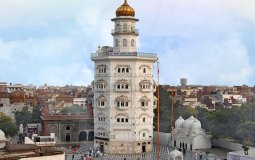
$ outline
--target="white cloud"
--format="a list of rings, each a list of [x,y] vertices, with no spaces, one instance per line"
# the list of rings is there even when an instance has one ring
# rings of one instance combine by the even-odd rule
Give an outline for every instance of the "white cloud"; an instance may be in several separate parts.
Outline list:
[[[38,84],[42,84],[46,83],[50,85],[66,85],[70,84],[75,85],[89,85],[93,80],[93,72],[91,72],[90,68],[89,70],[87,65],[77,64],[69,64],[65,67],[57,67],[53,66],[49,67],[46,66],[40,70],[36,73],[36,79]]]
[[[72,39],[65,37],[60,38],[58,37],[51,37],[53,38],[37,39],[29,39],[22,41],[16,41],[6,42],[0,41],[0,65],[1,71],[0,75],[1,79],[15,79],[17,78],[28,83],[44,84],[45,83],[57,85],[63,84],[64,85],[69,83],[72,84],[90,84],[93,78],[93,75],[88,65],[87,66],[85,56],[89,57],[86,48],[79,48],[78,53],[75,53],[77,49],[76,42],[72,41]]]
[[[223,84],[235,85],[248,83],[250,78],[254,75],[254,69],[250,63],[248,54],[246,49],[237,37],[234,36],[224,41],[209,41],[211,42],[204,41],[200,41],[197,43],[191,43],[179,49],[171,49],[165,50],[166,55],[160,59],[161,62],[162,72],[168,74],[164,74],[162,81],[164,83],[175,83],[179,84],[178,80],[183,77],[188,78],[191,84],[218,84],[225,85]]]
[[[129,2],[136,10],[136,15],[140,20],[138,26],[141,34],[140,40],[138,40],[139,51],[148,51],[157,52],[161,60],[161,70],[163,73],[161,79],[163,83],[179,83],[179,78],[184,77],[188,78],[190,83],[197,84],[233,84],[254,83],[254,67],[251,60],[251,40],[255,40],[255,38],[248,39],[246,35],[255,35],[255,31],[251,28],[255,25],[255,1],[249,0],[178,0],[150,0],[152,1],[142,0],[139,1],[131,0]],[[89,0],[79,0],[75,1],[63,0],[14,0],[0,1],[0,33],[3,33],[0,42],[0,68],[9,68],[4,72],[0,73],[0,77],[8,80],[15,79],[15,74],[19,75],[21,71],[26,75],[18,77],[24,81],[31,81],[31,83],[58,83],[62,84],[71,83],[84,83],[88,84],[92,81],[93,63],[90,59],[90,52],[94,52],[97,48],[97,45],[112,45],[112,38],[110,33],[114,23],[109,20],[115,16],[115,9],[122,3],[121,1]],[[5,34],[6,31],[12,33],[14,29],[17,29],[14,36],[11,34]],[[27,29],[22,33],[23,37],[19,39],[19,33],[23,32],[23,29]],[[30,29],[36,28],[35,33],[30,33]],[[1,27],[5,29],[1,32]],[[64,30],[63,33],[58,30]],[[31,68],[28,66],[35,66]]]

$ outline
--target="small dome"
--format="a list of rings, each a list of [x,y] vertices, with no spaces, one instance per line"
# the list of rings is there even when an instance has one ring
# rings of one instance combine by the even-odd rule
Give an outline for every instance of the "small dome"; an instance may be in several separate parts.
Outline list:
[[[0,141],[2,141],[6,140],[5,134],[0,128]]]
[[[201,122],[200,121],[196,119],[192,124],[191,128],[193,129],[191,130],[197,129],[201,129]]]
[[[175,128],[182,128],[183,126],[184,119],[180,116],[175,122]]]
[[[134,17],[135,15],[135,10],[131,7],[128,5],[127,0],[125,0],[124,4],[119,7],[116,11],[116,15],[117,17],[122,16],[130,16]]]
[[[183,123],[183,127],[187,129],[191,129],[191,127],[192,123],[197,119],[192,116],[190,118],[186,119]]]
[[[183,153],[175,149],[174,151],[170,152],[170,156],[171,158],[175,158],[175,157],[179,156],[183,157]]]

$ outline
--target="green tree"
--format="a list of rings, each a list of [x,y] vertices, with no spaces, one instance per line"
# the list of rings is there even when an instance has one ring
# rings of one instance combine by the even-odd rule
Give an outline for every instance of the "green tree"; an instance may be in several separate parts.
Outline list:
[[[236,133],[242,143],[249,145],[254,145],[255,139],[254,132],[255,134],[255,122],[253,121],[246,121],[243,123],[241,123],[237,129],[237,133]]]
[[[17,128],[15,124],[12,120],[11,117],[8,116],[1,112],[0,113],[0,129],[7,135],[5,136],[10,136],[12,137],[16,135],[17,133]]]
[[[171,120],[171,111],[172,113],[171,104],[171,92],[167,92],[161,85],[160,88],[160,131],[163,132],[170,132]],[[198,113],[199,112],[195,109],[188,107],[182,105],[180,101],[176,101],[174,104],[174,115],[173,122],[174,124],[175,120],[179,118],[179,116],[181,116],[186,119],[187,118],[188,118],[192,115],[196,117],[197,117]],[[155,116],[154,118],[154,122],[155,130],[157,130],[157,109],[155,109],[154,112]],[[155,94],[157,97],[157,92]]]
[[[31,123],[32,119],[32,113],[29,112],[28,107],[23,107],[21,111],[16,111],[15,113],[15,117],[17,125],[23,124],[26,125],[27,123]]]
[[[35,106],[37,107],[33,107],[33,111],[31,113],[28,108],[29,107],[23,107],[21,111],[16,111],[15,113],[15,117],[17,125],[23,124],[26,125],[28,123],[40,123],[41,121],[40,117],[41,113],[40,108],[39,110],[39,106]]]

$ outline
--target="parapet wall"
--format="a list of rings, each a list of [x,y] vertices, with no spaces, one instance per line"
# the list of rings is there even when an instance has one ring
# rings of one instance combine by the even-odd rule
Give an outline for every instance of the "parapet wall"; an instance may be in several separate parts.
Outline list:
[[[228,140],[230,141],[222,139],[213,139],[212,142],[212,146],[219,147],[227,149],[234,151],[243,150],[242,145],[242,144],[232,141]]]

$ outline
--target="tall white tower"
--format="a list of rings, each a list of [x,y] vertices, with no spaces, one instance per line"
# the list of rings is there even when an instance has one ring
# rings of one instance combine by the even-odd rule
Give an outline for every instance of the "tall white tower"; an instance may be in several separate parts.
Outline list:
[[[155,92],[156,88],[153,78],[153,65],[157,60],[157,55],[150,53],[142,53],[136,51],[136,41],[139,34],[136,28],[136,22],[139,20],[135,18],[135,12],[133,8],[129,6],[126,0],[125,3],[116,10],[116,17],[111,20],[115,23],[112,33],[113,39],[113,47],[105,46],[98,49],[96,53],[92,53],[91,58],[95,63],[94,80],[93,88],[94,94],[94,101],[93,105],[94,109],[94,128],[95,136],[94,145],[97,146],[106,153],[111,154],[132,154],[144,152],[151,152],[153,144],[153,109],[156,108],[156,98],[153,93]]]

